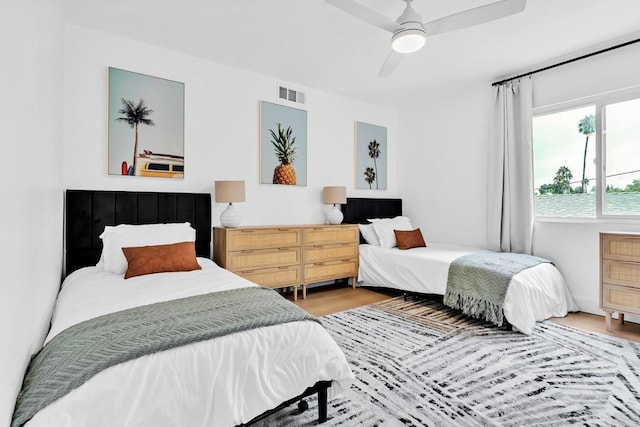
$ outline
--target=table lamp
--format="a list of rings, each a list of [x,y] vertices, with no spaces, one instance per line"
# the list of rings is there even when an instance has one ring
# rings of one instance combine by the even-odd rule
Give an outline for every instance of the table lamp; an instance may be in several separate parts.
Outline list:
[[[215,202],[229,203],[227,208],[220,214],[220,222],[223,227],[228,228],[234,228],[240,226],[240,215],[235,209],[233,205],[234,202],[245,202],[245,181],[215,181]]]
[[[340,209],[337,205],[346,203],[346,187],[342,186],[328,186],[323,188],[322,197],[322,203],[327,204],[333,204],[333,207],[328,212],[326,216],[327,222],[330,224],[340,224],[343,219],[343,215]]]

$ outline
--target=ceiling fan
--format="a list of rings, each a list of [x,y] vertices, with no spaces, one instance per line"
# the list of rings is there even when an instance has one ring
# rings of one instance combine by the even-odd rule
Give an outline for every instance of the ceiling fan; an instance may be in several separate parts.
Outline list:
[[[324,0],[328,3],[360,19],[392,33],[391,44],[392,49],[385,61],[378,75],[380,78],[390,75],[400,62],[403,55],[420,50],[425,45],[427,36],[449,32],[473,26],[521,12],[526,8],[526,0],[504,0],[464,11],[429,22],[422,23],[422,17],[411,7],[412,0],[402,0],[407,3],[404,12],[394,21],[362,5],[354,0]]]

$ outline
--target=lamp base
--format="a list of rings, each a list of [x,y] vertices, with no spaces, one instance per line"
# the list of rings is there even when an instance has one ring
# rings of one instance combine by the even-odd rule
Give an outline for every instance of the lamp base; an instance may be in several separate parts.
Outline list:
[[[343,217],[342,211],[338,208],[337,204],[334,204],[332,208],[328,211],[326,218],[328,223],[334,225],[336,225],[342,223]]]
[[[239,226],[241,221],[240,215],[235,209],[231,202],[228,206],[221,214],[220,219],[221,225],[226,228],[235,228]]]

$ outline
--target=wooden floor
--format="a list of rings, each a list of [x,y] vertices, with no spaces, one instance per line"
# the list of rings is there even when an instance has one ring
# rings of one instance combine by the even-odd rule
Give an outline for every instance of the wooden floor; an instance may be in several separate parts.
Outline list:
[[[330,314],[385,300],[397,296],[398,292],[386,290],[380,290],[373,288],[359,288],[353,289],[349,286],[341,285],[331,285],[313,288],[308,288],[306,300],[299,298],[296,304],[312,314],[319,316]],[[605,330],[604,317],[586,313],[579,312],[570,314],[563,318],[551,318],[552,321],[581,330],[609,335],[633,341],[640,342],[640,325],[626,321],[624,326],[614,319],[611,333]],[[286,295],[291,299],[291,294]]]

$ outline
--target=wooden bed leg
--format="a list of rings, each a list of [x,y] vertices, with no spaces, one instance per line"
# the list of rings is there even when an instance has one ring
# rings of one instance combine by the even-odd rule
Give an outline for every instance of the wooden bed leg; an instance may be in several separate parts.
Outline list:
[[[318,391],[318,422],[323,423],[327,421],[327,408],[328,404],[327,395],[328,385],[322,385]]]
[[[298,286],[293,286],[293,301],[297,301],[297,298]]]
[[[357,282],[357,277],[352,277],[352,289],[354,289],[355,291]]]
[[[303,283],[302,286],[302,298],[305,299],[306,299],[307,295],[307,285]]]

